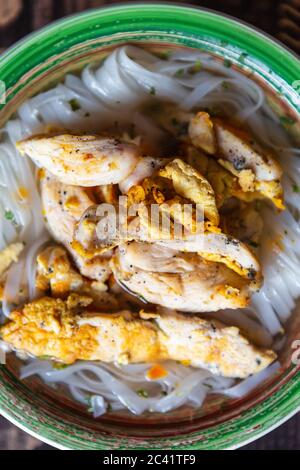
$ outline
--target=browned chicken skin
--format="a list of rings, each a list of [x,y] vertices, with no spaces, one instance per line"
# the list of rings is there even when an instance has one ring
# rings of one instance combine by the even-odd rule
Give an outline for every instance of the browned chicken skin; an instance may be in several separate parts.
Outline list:
[[[174,312],[146,313],[142,311],[137,317],[126,310],[112,315],[88,310],[88,306],[93,300],[89,298],[72,294],[66,301],[45,297],[26,305],[21,309],[14,311],[9,322],[0,328],[0,333],[3,339],[14,348],[38,356],[45,356],[70,364],[77,360],[97,360],[105,362],[117,362],[121,364],[158,361],[170,359],[184,361],[192,366],[208,369],[215,374],[229,377],[244,378],[263,369],[277,357],[274,352],[253,347],[240,333],[236,327],[228,327],[215,320],[206,321],[198,317],[187,317]]]

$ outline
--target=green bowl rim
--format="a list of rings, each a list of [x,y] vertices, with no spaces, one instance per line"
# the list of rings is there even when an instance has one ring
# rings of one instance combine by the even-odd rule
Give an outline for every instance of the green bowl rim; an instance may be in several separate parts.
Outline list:
[[[226,15],[216,13],[211,10],[186,5],[154,3],[132,3],[93,9],[58,20],[36,32],[30,34],[18,42],[0,57],[0,72],[10,79],[10,86],[14,85],[24,73],[23,69],[17,70],[17,66],[14,62],[26,55],[34,61],[26,63],[28,73],[36,61],[36,65],[41,64],[40,50],[50,41],[52,49],[46,52],[47,57],[51,57],[61,50],[70,47],[72,36],[63,37],[61,29],[86,28],[89,21],[98,20],[104,25],[106,19],[110,16],[125,20],[126,32],[136,31],[134,24],[127,16],[136,12],[136,18],[145,22],[156,17],[156,22],[152,29],[145,25],[145,31],[154,31],[164,33],[163,25],[169,29],[168,22],[176,17],[176,25],[172,24],[172,29],[185,34],[189,43],[194,45],[196,39],[210,34],[206,31],[209,25],[218,26],[221,30],[214,29],[210,31],[211,37],[218,40],[226,39],[229,44],[245,51],[267,65],[272,70],[261,72],[269,78],[274,73],[286,83],[286,98],[294,91],[292,87],[293,81],[300,78],[300,61],[287,48],[264,33],[240,21]],[[258,438],[285,421],[300,410],[300,373],[294,368],[289,380],[270,396],[238,416],[218,425],[189,434],[168,438],[168,442],[173,441],[171,449],[209,449],[236,448]],[[39,422],[37,433],[33,422],[38,420],[38,409],[32,404],[32,419],[17,408],[13,409],[13,404],[8,400],[13,398],[13,389],[6,384],[1,376],[4,367],[0,367],[0,412],[8,419],[34,436],[59,448],[85,448],[106,449],[106,445],[100,441],[83,444],[80,438],[70,439],[68,433],[68,424],[62,429],[56,429],[56,420],[52,417],[48,423]],[[106,36],[99,30],[89,35],[96,37]],[[184,437],[186,443],[179,445],[175,443]],[[66,41],[64,45],[57,42],[59,36]],[[32,50],[34,45],[38,51],[34,54]],[[182,37],[181,43],[187,46]],[[11,376],[12,383],[17,379]],[[188,443],[193,433],[193,440]],[[164,442],[164,438],[156,440]],[[203,18],[206,23],[201,25]],[[74,44],[79,42],[76,37]],[[213,435],[217,431],[220,435]],[[13,75],[8,74],[13,70]],[[290,369],[285,376],[290,374]]]

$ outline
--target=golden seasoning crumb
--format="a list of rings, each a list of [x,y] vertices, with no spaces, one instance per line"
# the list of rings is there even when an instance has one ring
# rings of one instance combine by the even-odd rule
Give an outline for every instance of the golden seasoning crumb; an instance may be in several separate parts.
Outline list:
[[[163,378],[167,376],[168,375],[168,371],[161,365],[159,364],[155,364],[147,371],[146,376],[149,380],[158,380]]]
[[[115,162],[111,162],[109,165],[109,169],[112,170],[117,170],[119,167],[117,163]]]
[[[23,199],[23,200],[28,198],[29,194],[29,192],[27,188],[23,186],[20,186],[18,189],[17,194],[19,198]]]
[[[275,250],[273,251],[279,252],[284,251],[284,246],[282,240],[282,235],[278,235],[276,238],[270,241],[271,243],[271,249]]]
[[[38,171],[37,176],[39,180],[41,180],[45,177],[46,173],[45,169],[43,168],[39,168]]]
[[[180,361],[181,364],[187,367],[189,367],[191,365],[191,361],[189,360],[184,360]]]
[[[64,208],[68,210],[69,208],[70,210],[78,208],[80,204],[79,198],[76,196],[70,196],[64,203]]]

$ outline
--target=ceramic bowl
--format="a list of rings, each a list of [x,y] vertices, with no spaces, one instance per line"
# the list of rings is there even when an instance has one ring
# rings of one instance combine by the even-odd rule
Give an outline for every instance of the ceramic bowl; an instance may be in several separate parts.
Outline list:
[[[155,51],[163,51],[178,48],[191,48],[209,52],[221,61],[225,59],[244,73],[249,74],[263,86],[272,105],[279,112],[291,108],[300,115],[299,87],[300,83],[300,64],[296,57],[280,44],[258,31],[230,18],[205,10],[166,4],[147,4],[127,5],[88,11],[59,21],[29,36],[7,51],[0,59],[0,78],[6,85],[6,102],[0,105],[0,127],[6,122],[25,99],[61,79],[67,72],[80,70],[85,64],[98,61],[119,45],[130,42]],[[288,338],[284,349],[280,356],[282,367],[269,379],[243,399],[230,400],[219,396],[210,396],[201,410],[185,407],[165,415],[151,414],[138,417],[125,412],[110,413],[96,420],[82,407],[56,391],[48,388],[37,379],[20,381],[18,377],[19,361],[12,355],[8,357],[7,364],[0,367],[0,411],[8,419],[29,433],[60,449],[221,449],[236,448],[268,432],[297,412],[300,406],[300,370],[291,363],[292,344],[295,339],[300,338],[300,320],[296,310],[293,319],[288,326]],[[294,132],[299,135],[299,125],[294,125]]]

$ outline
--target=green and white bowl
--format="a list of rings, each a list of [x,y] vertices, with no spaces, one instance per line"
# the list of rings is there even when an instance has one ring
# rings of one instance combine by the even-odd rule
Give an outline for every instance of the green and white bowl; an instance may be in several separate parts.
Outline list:
[[[139,44],[152,50],[161,51],[177,48],[191,48],[204,50],[214,55],[217,60],[229,59],[234,66],[249,74],[263,86],[274,108],[281,112],[288,109],[300,116],[300,100],[298,92],[300,83],[300,61],[281,45],[260,32],[232,19],[204,10],[167,4],[134,4],[90,11],[61,20],[31,35],[14,46],[0,58],[0,79],[7,85],[6,103],[0,105],[0,127],[6,122],[25,99],[50,86],[70,71],[80,70],[85,64],[98,61],[115,47],[128,42]],[[19,361],[12,355],[8,357],[8,363],[0,367],[0,412],[11,421],[29,433],[58,448],[67,449],[219,449],[236,448],[259,437],[273,429],[298,411],[300,407],[300,378],[299,367],[291,364],[292,344],[295,339],[300,338],[300,320],[296,313],[288,326],[288,341],[279,358],[283,367],[262,385],[242,399],[229,400],[219,396],[211,396],[201,411],[186,407],[164,415],[153,414],[137,417],[125,412],[114,413],[95,420],[80,406],[58,392],[47,387],[36,378],[21,382],[18,378]],[[296,138],[300,134],[300,122],[293,127]]]

